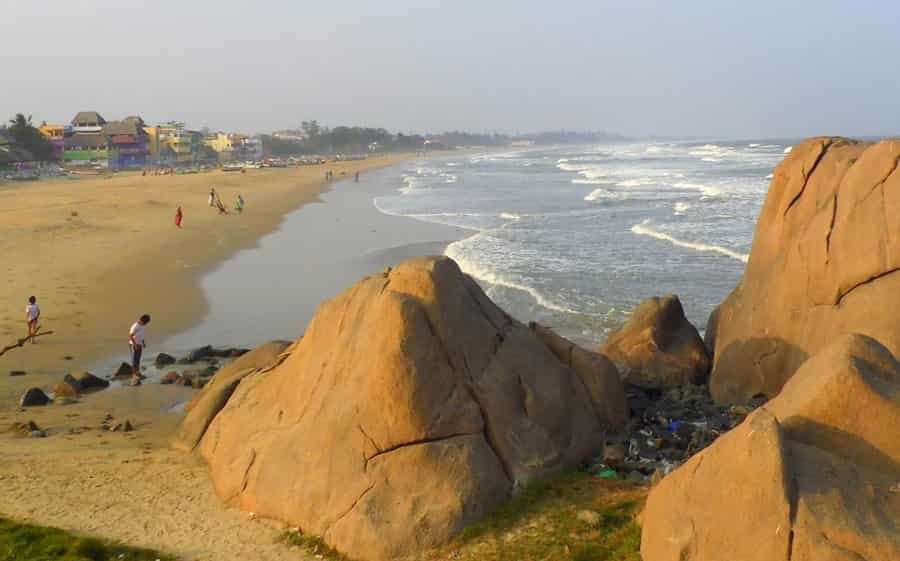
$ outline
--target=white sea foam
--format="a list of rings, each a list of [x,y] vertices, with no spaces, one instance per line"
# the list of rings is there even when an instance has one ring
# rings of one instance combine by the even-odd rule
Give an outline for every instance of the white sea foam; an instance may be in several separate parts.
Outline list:
[[[704,157],[700,159],[702,161],[716,163],[723,161],[720,158]]]
[[[485,233],[481,233],[469,238],[451,243],[446,248],[444,254],[455,261],[463,272],[481,281],[492,285],[505,287],[525,292],[531,296],[539,304],[545,308],[568,314],[587,316],[592,316],[593,314],[578,311],[556,303],[552,301],[534,288],[504,277],[496,272],[469,259],[463,248],[468,244]]]
[[[684,182],[679,182],[674,184],[674,187],[682,189],[690,189],[700,191],[702,195],[701,199],[717,198],[723,195],[721,188],[696,183]]]
[[[687,210],[691,208],[691,204],[683,202],[679,202],[674,205],[674,215],[684,215]]]
[[[740,261],[748,263],[749,255],[739,253],[727,248],[715,245],[683,241],[661,232],[650,227],[651,221],[652,220],[648,219],[631,227],[631,231],[638,235],[642,235],[669,242],[676,246],[703,252],[715,252]]]
[[[504,212],[499,215],[499,217],[505,220],[514,221],[520,221],[522,217],[518,214]]]
[[[792,150],[793,146],[789,146],[784,149],[783,153],[786,154],[790,153]]]
[[[757,143],[750,143],[748,146],[751,148],[756,148],[761,146],[761,144]]]
[[[616,183],[617,186],[626,187],[636,187],[654,185],[657,183],[653,179],[647,178],[638,178],[636,179],[631,179],[623,181]]]
[[[773,179],[774,175],[775,174],[771,173],[766,176],[766,179],[770,179],[769,180]]]
[[[571,164],[566,162],[558,163],[556,167],[561,170],[564,171],[579,172],[591,169],[589,166],[582,164]]]
[[[571,183],[575,184],[598,185],[611,185],[616,183],[613,179],[599,178],[576,178],[571,180]]]

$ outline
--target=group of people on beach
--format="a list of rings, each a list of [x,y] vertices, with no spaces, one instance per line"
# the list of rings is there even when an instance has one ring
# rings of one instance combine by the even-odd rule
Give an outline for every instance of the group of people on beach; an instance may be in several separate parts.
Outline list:
[[[145,335],[146,327],[151,320],[150,314],[142,314],[139,319],[132,324],[129,330],[128,340],[131,358],[132,380],[132,385],[140,385],[140,380],[145,377],[141,374],[140,365],[143,351],[146,347]],[[26,340],[34,344],[40,329],[39,321],[41,313],[36,297],[32,295],[28,299],[28,303],[25,310],[28,333]],[[208,205],[217,209],[220,214],[230,214],[213,186],[209,190]],[[237,194],[233,210],[240,215],[243,211],[245,202],[241,194]],[[176,227],[181,228],[184,214],[180,204],[176,210],[174,221]],[[326,171],[326,180],[333,178],[333,171]],[[357,172],[354,177],[355,182],[359,182],[359,173]]]
[[[227,209],[215,189],[211,187],[209,194],[208,201],[209,206],[218,210],[219,214],[229,214]],[[240,214],[244,211],[245,202],[241,194],[237,194],[235,203],[234,204],[234,213]],[[175,226],[181,229],[184,216],[184,213],[181,205],[179,205],[176,210],[174,220]]]

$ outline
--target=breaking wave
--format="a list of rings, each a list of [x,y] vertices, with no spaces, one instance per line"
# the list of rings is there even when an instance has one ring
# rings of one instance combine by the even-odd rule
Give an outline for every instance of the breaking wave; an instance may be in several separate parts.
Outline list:
[[[739,253],[727,248],[715,245],[683,241],[661,232],[650,227],[651,221],[652,220],[648,219],[631,227],[631,231],[638,235],[648,236],[663,241],[667,241],[676,246],[702,252],[713,252],[747,263],[749,258],[747,254]]]

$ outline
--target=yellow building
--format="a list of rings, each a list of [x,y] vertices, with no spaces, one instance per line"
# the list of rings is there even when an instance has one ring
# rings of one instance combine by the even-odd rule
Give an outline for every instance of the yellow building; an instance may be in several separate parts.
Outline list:
[[[219,132],[205,137],[203,141],[204,145],[215,151],[218,155],[218,160],[221,162],[226,162],[231,160],[233,156],[233,148],[232,135]]]

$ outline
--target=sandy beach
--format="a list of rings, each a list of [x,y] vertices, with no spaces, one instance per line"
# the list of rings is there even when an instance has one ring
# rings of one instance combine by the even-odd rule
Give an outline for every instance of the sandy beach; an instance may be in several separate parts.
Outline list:
[[[208,308],[197,281],[200,275],[240,249],[252,247],[261,236],[276,229],[287,212],[315,200],[328,185],[324,180],[325,170],[333,170],[336,180],[397,162],[402,156],[391,155],[364,160],[295,168],[249,170],[245,173],[214,172],[192,175],[144,176],[134,173],[106,177],[0,184],[0,248],[5,282],[0,283],[0,343],[7,344],[25,335],[24,309],[28,295],[36,295],[42,311],[42,329],[55,331],[32,345],[11,351],[0,358],[0,408],[9,408],[27,387],[43,386],[110,353],[125,351],[128,325],[143,312],[152,314],[148,353],[154,352],[153,343],[201,320]],[[214,186],[230,210],[239,192],[247,202],[244,213],[222,216],[206,204],[209,188]],[[178,204],[184,211],[183,229],[175,228],[173,218]],[[10,370],[25,370],[27,376],[7,377]]]
[[[50,389],[66,372],[80,369],[111,354],[124,352],[126,327],[143,311],[153,314],[149,356],[163,349],[151,345],[203,321],[210,306],[200,285],[201,276],[238,251],[256,246],[260,237],[277,230],[287,213],[319,199],[332,183],[323,181],[326,168],[334,171],[336,181],[399,162],[404,156],[385,156],[368,160],[297,168],[249,170],[244,174],[219,172],[178,176],[142,176],[138,174],[0,185],[0,249],[5,257],[6,282],[0,286],[0,341],[5,345],[24,335],[23,308],[29,294],[38,296],[44,329],[55,333],[0,357],[0,479],[0,515],[163,550],[184,559],[299,559],[302,553],[277,541],[281,526],[224,507],[207,480],[205,466],[192,457],[168,449],[168,437],[182,416],[169,410],[193,397],[194,389],[154,384],[138,388],[117,387],[84,396],[75,402],[23,409],[16,402],[27,387]],[[207,205],[208,188],[215,187],[230,208],[239,192],[247,202],[244,213],[221,216]],[[47,438],[27,438],[5,429],[31,420],[47,432]],[[106,418],[133,424],[134,432],[109,432],[102,427]],[[174,209],[180,204],[185,212],[182,230],[173,226]],[[8,376],[11,370],[25,370],[24,376]]]

